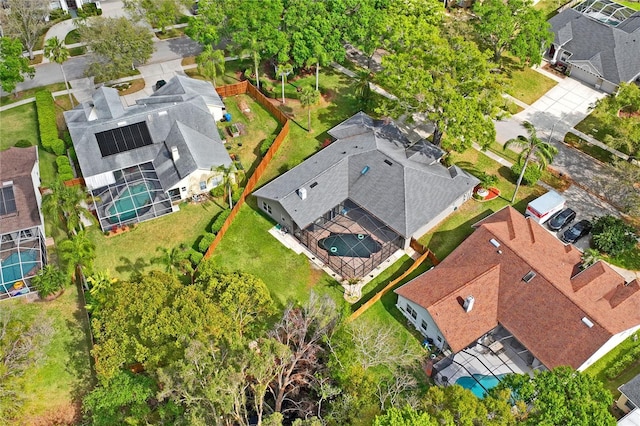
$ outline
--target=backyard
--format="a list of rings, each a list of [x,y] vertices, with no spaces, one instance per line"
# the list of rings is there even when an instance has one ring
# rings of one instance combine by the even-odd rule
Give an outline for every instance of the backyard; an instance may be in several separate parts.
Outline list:
[[[56,300],[49,302],[28,302],[25,297],[2,302],[2,311],[11,315],[12,318],[30,324],[42,315],[53,320],[54,334],[45,349],[45,356],[42,362],[29,368],[23,377],[19,379],[24,391],[22,395],[25,399],[20,409],[20,416],[16,420],[15,425],[34,424],[53,424],[51,419],[62,413],[77,412],[78,408],[77,404],[84,393],[91,389],[94,381],[90,365],[88,324],[84,312],[79,306],[77,289],[73,286],[66,289],[65,293]]]
[[[586,373],[594,377],[604,383],[605,387],[613,394],[616,399],[620,394],[618,387],[627,382],[640,373],[640,359],[633,363],[619,375],[613,379],[608,379],[606,375],[606,370],[614,364],[619,359],[634,348],[640,346],[639,334],[635,333],[617,346],[585,370]]]

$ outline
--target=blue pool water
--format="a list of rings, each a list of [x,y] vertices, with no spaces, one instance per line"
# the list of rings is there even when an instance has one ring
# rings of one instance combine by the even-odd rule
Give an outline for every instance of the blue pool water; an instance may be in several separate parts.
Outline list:
[[[381,245],[368,234],[360,234],[340,233],[338,234],[333,234],[318,241],[318,246],[326,250],[330,256],[337,256],[360,257],[367,258],[381,249]]]
[[[22,278],[22,271],[27,273],[32,269],[38,265],[37,258],[38,250],[31,250],[29,251],[24,251],[13,253],[8,257],[2,261],[1,268],[2,275],[1,280],[1,284],[10,283]],[[22,270],[20,267],[20,261],[22,264]]]
[[[146,184],[143,182],[131,186],[123,191],[107,210],[108,218],[109,222],[114,223],[131,219],[143,214],[151,208],[151,196],[147,188]]]
[[[485,395],[485,392],[495,387],[499,384],[501,378],[505,376],[504,374],[498,375],[497,378],[493,376],[488,376],[480,374],[474,374],[471,376],[466,376],[458,378],[455,383],[467,389],[471,390],[476,397],[483,399]]]

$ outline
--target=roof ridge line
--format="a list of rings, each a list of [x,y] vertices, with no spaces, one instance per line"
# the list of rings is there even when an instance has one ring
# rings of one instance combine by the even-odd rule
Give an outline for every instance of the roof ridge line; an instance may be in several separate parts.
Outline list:
[[[436,302],[430,306],[437,306],[450,296],[456,292],[467,287],[480,278],[486,275],[491,272],[495,269],[500,269],[500,264],[496,263],[491,266],[486,270],[468,281],[466,283],[447,293]],[[499,281],[498,284],[499,286]]]

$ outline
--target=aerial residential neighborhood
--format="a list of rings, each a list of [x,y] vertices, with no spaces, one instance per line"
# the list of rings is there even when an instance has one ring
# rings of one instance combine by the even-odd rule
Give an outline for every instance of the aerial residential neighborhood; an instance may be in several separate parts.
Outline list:
[[[153,0],[3,0],[0,15],[0,425],[405,425],[640,425],[640,3],[635,0],[481,0],[449,2],[430,0]]]

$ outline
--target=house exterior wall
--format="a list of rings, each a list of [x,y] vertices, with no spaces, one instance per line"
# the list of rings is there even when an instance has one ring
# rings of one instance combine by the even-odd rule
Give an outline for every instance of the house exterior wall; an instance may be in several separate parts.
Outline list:
[[[281,205],[281,204],[275,201],[261,197],[255,197],[258,203],[258,207],[270,216],[279,224],[283,227],[285,227],[291,231],[295,229],[295,224],[293,220]]]
[[[218,106],[210,105],[208,105],[208,108],[211,114],[217,123],[219,121],[223,118],[224,110],[224,109]]]
[[[172,187],[167,190],[168,192],[174,189],[180,189],[180,193],[181,199],[185,199],[194,195],[205,193],[209,191],[218,185],[219,185],[222,179],[222,173],[208,170],[197,170],[195,171]],[[202,182],[206,183],[204,189],[201,189],[200,184]]]
[[[446,209],[433,219],[429,222],[420,228],[412,236],[413,238],[418,239],[428,232],[434,227],[456,210],[465,202],[471,198],[472,192],[473,190],[471,189],[456,200]],[[407,247],[410,241],[410,238],[407,238],[405,242],[405,248]]]
[[[618,86],[615,84],[591,73],[581,68],[574,65],[570,64],[569,71],[569,75],[574,78],[586,83],[600,90],[604,91],[608,93],[616,93]]]
[[[640,324],[625,331],[619,333],[613,336],[597,351],[582,364],[577,370],[579,371],[583,371],[594,363],[618,345],[627,338],[640,329]]]
[[[398,300],[396,306],[416,329],[424,336],[433,340],[435,345],[441,350],[446,347],[446,342],[444,336],[427,310],[417,304],[416,304],[401,296],[398,296]],[[426,324],[426,329],[422,326]],[[413,313],[415,313],[415,317],[414,319]]]
[[[40,219],[40,228],[42,235],[45,235],[44,226],[44,219],[42,211],[42,196],[39,190],[41,184],[39,168],[39,156],[36,150],[36,160],[34,164],[33,168],[31,172],[31,177],[35,195],[37,204],[38,211]]]
[[[620,397],[615,401],[616,405],[619,409],[625,413],[630,413],[631,409],[628,404],[633,405],[633,404],[627,397],[624,393],[621,393]]]
[[[84,178],[86,187],[90,190],[101,188],[115,183],[116,182],[115,177],[113,171],[109,171],[101,174],[91,176],[87,176]]]

